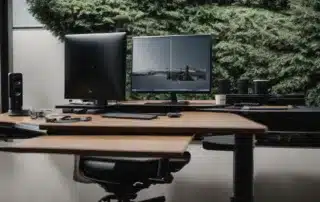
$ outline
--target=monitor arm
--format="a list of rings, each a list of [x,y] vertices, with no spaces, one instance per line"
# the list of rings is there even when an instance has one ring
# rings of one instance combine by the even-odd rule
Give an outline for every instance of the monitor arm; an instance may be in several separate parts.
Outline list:
[[[176,93],[170,93],[171,101],[173,103],[178,103],[178,101]]]

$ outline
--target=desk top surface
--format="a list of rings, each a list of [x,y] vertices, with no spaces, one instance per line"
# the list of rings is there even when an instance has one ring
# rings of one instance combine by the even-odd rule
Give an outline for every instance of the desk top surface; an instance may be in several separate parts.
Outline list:
[[[162,103],[163,105],[167,104],[165,103],[171,101],[169,100],[127,100],[129,101],[120,102],[117,104],[124,105],[132,105],[151,106],[154,104],[156,104],[157,105]],[[185,106],[189,106],[194,107],[200,106],[198,107],[205,106],[215,105],[215,100],[178,100],[181,101],[188,101],[189,103],[189,104]],[[170,104],[174,106],[174,103],[172,103]]]
[[[87,122],[65,123],[45,123],[44,120],[32,120],[28,117],[11,117],[6,114],[0,114],[0,123],[12,124],[29,123],[39,124],[40,129],[46,130],[63,131],[69,132],[71,131],[89,133],[99,133],[104,135],[108,135],[105,133],[116,134],[122,133],[145,134],[151,133],[162,134],[179,134],[210,133],[220,132],[233,133],[243,133],[258,134],[265,133],[268,127],[250,120],[239,115],[229,113],[205,112],[183,112],[181,118],[170,118],[166,116],[160,116],[156,119],[150,120],[124,119],[108,118],[103,118],[99,115],[71,115],[74,116],[91,116],[93,121]]]
[[[266,133],[267,127],[263,125],[250,120],[235,114],[227,113],[190,112],[183,112],[181,118],[170,118],[166,116],[160,116],[156,119],[150,120],[124,119],[108,118],[103,118],[99,115],[92,115],[92,121],[88,122],[64,123],[40,123],[40,129],[49,130],[89,132],[94,132],[106,134],[106,132],[114,134],[125,133],[146,134],[150,133],[163,134],[183,134],[183,135],[199,133],[213,133],[217,132],[257,134]]]
[[[0,151],[26,153],[49,153],[64,154],[87,155],[137,156],[141,157],[146,156],[174,156],[183,154],[187,148],[188,145],[193,138],[193,134],[227,132],[227,134],[234,133],[240,133],[249,135],[265,133],[267,129],[265,126],[254,122],[235,114],[228,113],[196,112],[183,112],[181,118],[170,118],[165,116],[161,116],[153,120],[139,120],[123,119],[103,118],[99,115],[92,115],[92,121],[88,122],[64,123],[45,123],[44,120],[32,120],[28,117],[10,117],[5,114],[0,115],[0,123],[9,123],[13,124],[30,123],[34,123],[39,124],[40,129],[55,131],[63,131],[64,134],[71,136],[57,135],[43,136],[25,140],[19,143],[15,143],[6,147],[0,147]],[[72,115],[75,116],[89,116],[87,115]],[[119,135],[123,133],[129,135]]]
[[[27,153],[47,153],[64,154],[87,155],[99,156],[100,155],[125,156],[137,156],[141,157],[146,156],[155,156],[159,157],[168,156],[177,156],[184,153],[193,137],[191,136],[118,136],[110,135],[108,136],[43,136],[29,139],[3,147],[0,147],[0,151],[8,152]]]
[[[6,113],[2,113],[4,114],[0,114],[0,124],[3,125],[11,125],[23,122],[28,122],[32,120],[28,117],[18,117],[10,116]]]

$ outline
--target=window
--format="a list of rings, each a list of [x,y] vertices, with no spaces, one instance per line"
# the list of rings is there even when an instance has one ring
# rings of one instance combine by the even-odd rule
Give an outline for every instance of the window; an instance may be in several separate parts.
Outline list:
[[[26,2],[26,0],[12,0],[12,6],[13,28],[41,28],[44,26],[36,20],[30,13],[28,10],[28,6]]]

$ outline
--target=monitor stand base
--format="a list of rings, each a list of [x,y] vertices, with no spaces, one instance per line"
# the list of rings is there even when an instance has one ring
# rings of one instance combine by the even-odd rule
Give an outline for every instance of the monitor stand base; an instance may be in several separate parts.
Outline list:
[[[188,105],[191,103],[188,101],[180,101],[177,99],[177,95],[175,93],[171,93],[171,99],[170,101],[156,102],[148,102],[144,104],[151,105],[170,105],[174,106],[178,105],[179,106],[184,105],[182,106]]]
[[[103,110],[107,108],[108,106],[108,102],[104,100],[95,100],[94,102],[87,104],[89,103],[72,103],[61,105],[56,105],[55,108],[58,109],[76,109],[80,112],[78,113],[82,113],[81,110]]]
[[[164,101],[162,102],[159,103],[161,104],[171,105],[169,104],[173,105],[188,105],[191,103],[188,101]]]
[[[25,110],[24,109],[15,111],[10,110],[8,111],[8,115],[11,116],[25,116],[23,117],[28,116],[30,116],[30,110]]]

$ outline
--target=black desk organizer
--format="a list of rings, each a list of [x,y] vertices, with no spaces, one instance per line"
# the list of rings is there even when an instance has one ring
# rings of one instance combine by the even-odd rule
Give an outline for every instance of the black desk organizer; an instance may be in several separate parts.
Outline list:
[[[174,105],[164,104],[166,103],[144,104],[146,105],[140,104],[131,103],[129,104],[111,104],[106,106],[100,105],[69,104],[63,105],[57,105],[56,108],[61,109],[66,113],[75,113],[75,111],[81,112],[82,111],[94,111],[97,113],[114,112],[141,113],[166,113],[170,112],[191,111],[195,111],[199,109],[208,108],[224,108],[216,105],[208,104],[201,104],[201,106],[192,104],[186,105],[179,105],[181,104]],[[227,105],[232,105],[236,103],[254,103],[272,105],[305,105],[305,99],[303,94],[283,95],[264,95],[242,94],[227,94]]]
[[[296,108],[284,110],[241,110],[241,108],[237,109],[226,109],[220,110],[210,109],[211,112],[230,112],[238,114],[252,120],[268,126],[269,131],[267,135],[259,136],[256,137],[256,146],[264,146],[287,147],[303,147],[320,148],[320,128],[319,124],[320,108],[296,107]],[[202,142],[205,149],[210,150],[217,150],[232,151],[234,148],[234,135],[221,136],[205,137]]]
[[[149,103],[150,104],[139,104],[131,103],[129,104],[116,104],[105,106],[80,105],[69,104],[65,105],[57,105],[56,108],[61,109],[63,109],[64,114],[65,113],[75,113],[75,111],[79,111],[79,109],[84,109],[83,111],[99,113],[114,112],[137,113],[167,113],[172,112],[191,111],[195,111],[200,108],[207,108],[216,107],[214,108],[221,107],[222,106],[218,106],[210,104],[202,104],[200,105],[202,106],[189,104],[190,105],[172,105],[155,103],[154,105]]]
[[[279,95],[267,95],[247,94],[227,94],[226,96],[227,104],[234,105],[232,104],[239,103],[256,103],[268,105],[305,105],[305,95],[303,94],[299,94]]]

